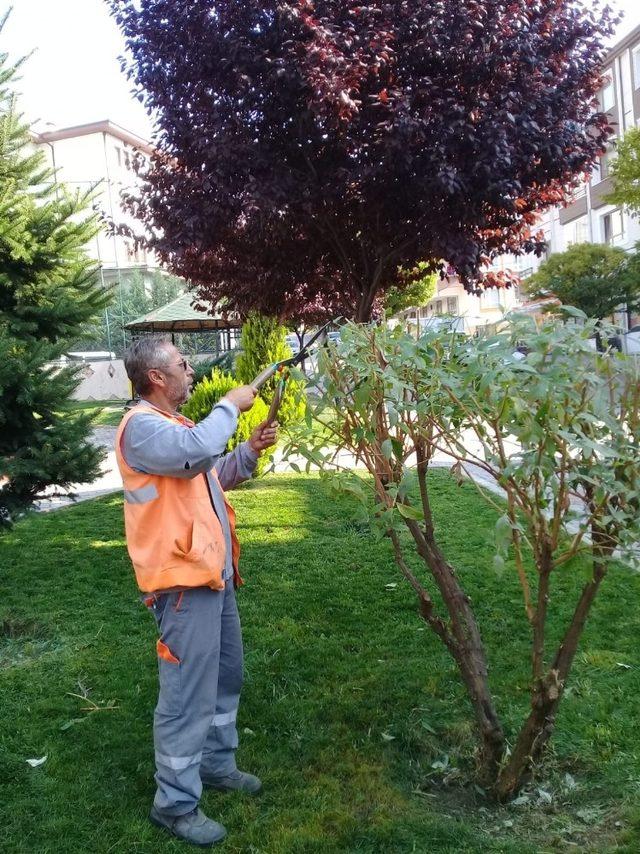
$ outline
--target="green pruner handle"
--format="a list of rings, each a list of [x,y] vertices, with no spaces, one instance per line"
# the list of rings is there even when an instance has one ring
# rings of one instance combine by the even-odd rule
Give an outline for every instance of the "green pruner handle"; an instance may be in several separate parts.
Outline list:
[[[286,374],[278,384],[275,391],[267,416],[267,424],[270,424],[277,420],[278,411],[282,401],[286,384]]]
[[[255,388],[260,389],[276,372],[278,370],[279,364],[275,363],[266,368],[252,381],[250,385]]]

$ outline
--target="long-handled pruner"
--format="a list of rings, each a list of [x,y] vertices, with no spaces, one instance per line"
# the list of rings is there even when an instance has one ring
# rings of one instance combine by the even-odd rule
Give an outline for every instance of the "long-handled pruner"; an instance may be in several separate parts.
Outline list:
[[[277,385],[267,418],[269,424],[275,421],[285,390],[290,368],[298,364],[310,355],[310,351],[313,345],[320,346],[326,339],[326,335],[328,328],[337,323],[342,318],[337,318],[330,321],[318,330],[314,336],[304,345],[296,355],[288,359],[274,363],[266,368],[255,378],[251,384],[255,388],[259,389],[272,377],[277,373],[281,376]]]

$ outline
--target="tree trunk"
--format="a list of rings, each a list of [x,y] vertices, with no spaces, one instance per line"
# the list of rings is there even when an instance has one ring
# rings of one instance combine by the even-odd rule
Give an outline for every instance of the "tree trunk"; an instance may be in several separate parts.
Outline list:
[[[534,684],[531,702],[531,710],[520,732],[514,749],[508,761],[500,773],[495,788],[495,793],[499,801],[506,801],[513,797],[528,780],[535,764],[540,758],[554,730],[557,712],[575,656],[587,617],[606,571],[606,563],[595,560],[592,577],[583,590],[571,620],[548,672]],[[601,555],[612,552],[608,545],[600,550]]]
[[[378,285],[374,283],[361,293],[359,297],[354,316],[355,323],[368,323],[371,319],[373,305],[378,289]]]
[[[488,787],[493,786],[499,770],[505,746],[503,729],[494,706],[488,681],[488,670],[485,651],[478,626],[469,599],[458,580],[454,571],[437,544],[426,478],[429,460],[421,443],[417,441],[416,446],[418,477],[424,522],[422,527],[416,520],[404,519],[414,541],[418,552],[424,561],[441,594],[450,619],[448,629],[451,639],[448,648],[457,664],[474,711],[480,744],[478,760],[479,778],[481,785]]]
[[[489,686],[486,656],[478,626],[469,601],[454,572],[435,543],[428,543],[427,563],[443,597],[451,622],[451,630],[457,644],[453,654],[459,669],[474,711],[480,742],[478,764],[480,785],[487,787],[493,786],[499,770],[505,747],[504,733],[494,705]]]

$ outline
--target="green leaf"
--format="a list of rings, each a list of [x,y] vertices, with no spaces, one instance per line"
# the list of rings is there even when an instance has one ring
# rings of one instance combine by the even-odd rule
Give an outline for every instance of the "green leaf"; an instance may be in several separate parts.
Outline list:
[[[424,515],[422,510],[407,504],[398,503],[396,507],[399,513],[405,518],[418,521],[423,521]]]
[[[561,312],[570,316],[571,317],[582,320],[587,320],[587,316],[584,311],[579,309],[574,306],[568,305],[562,305],[560,308]]]
[[[402,459],[404,449],[403,442],[394,437],[390,439],[392,446],[394,455],[398,460]]]
[[[503,515],[496,520],[495,531],[495,537],[496,545],[500,551],[506,550],[512,541],[512,527],[508,516]]]

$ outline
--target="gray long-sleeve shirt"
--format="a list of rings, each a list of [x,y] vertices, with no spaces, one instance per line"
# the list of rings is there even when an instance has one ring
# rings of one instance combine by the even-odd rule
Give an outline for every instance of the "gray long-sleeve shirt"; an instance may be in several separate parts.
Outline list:
[[[237,428],[238,410],[230,401],[222,400],[214,407],[209,415],[195,426],[189,427],[155,416],[152,411],[158,408],[144,399],[137,405],[152,410],[147,414],[141,412],[127,422],[122,439],[122,453],[129,467],[141,472],[172,477],[192,478],[204,474],[207,480],[213,509],[221,523],[226,547],[226,556],[223,579],[233,576],[231,536],[228,517],[220,484],[224,490],[231,489],[252,476],[257,463],[258,456],[245,441],[230,453],[222,456],[229,439]],[[217,472],[220,485],[210,473],[212,467]]]

